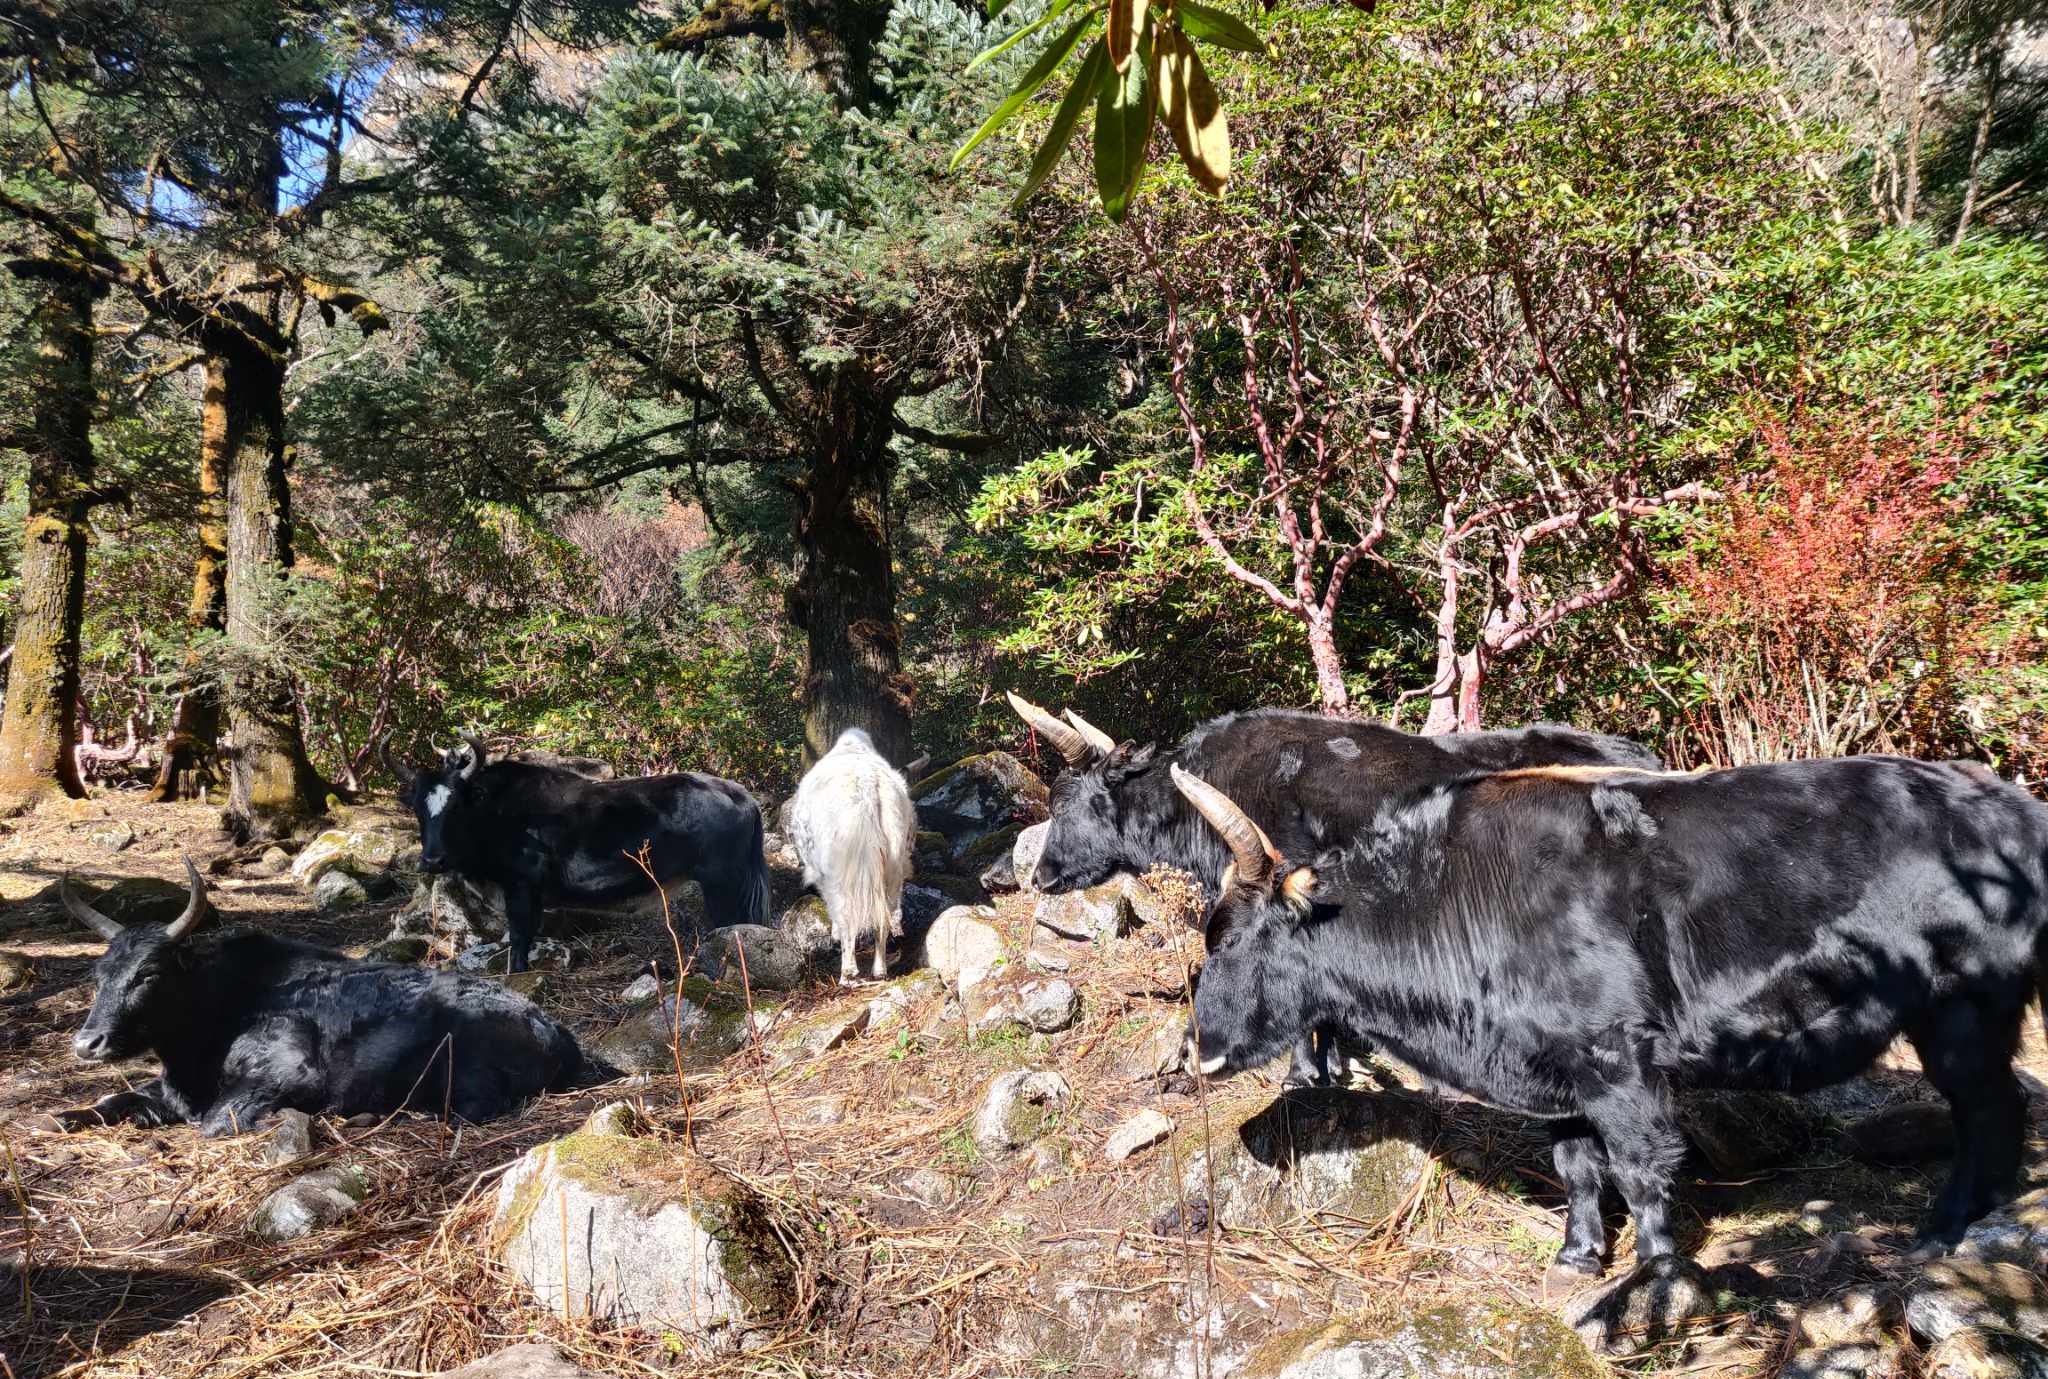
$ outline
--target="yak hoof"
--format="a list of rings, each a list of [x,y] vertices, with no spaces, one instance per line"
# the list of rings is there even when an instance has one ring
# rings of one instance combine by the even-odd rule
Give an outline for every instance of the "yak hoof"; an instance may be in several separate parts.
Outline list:
[[[42,1118],[42,1128],[68,1134],[104,1124],[103,1119],[94,1108],[86,1107],[53,1112]]]
[[[1955,1243],[1938,1237],[1922,1236],[1900,1256],[1903,1263],[1913,1266],[1921,1266],[1945,1257],[1953,1251]]]
[[[1600,1278],[1602,1270],[1599,1260],[1567,1260],[1560,1258],[1552,1263],[1546,1271],[1541,1284],[1541,1298],[1547,1302],[1560,1300],[1586,1288]]]

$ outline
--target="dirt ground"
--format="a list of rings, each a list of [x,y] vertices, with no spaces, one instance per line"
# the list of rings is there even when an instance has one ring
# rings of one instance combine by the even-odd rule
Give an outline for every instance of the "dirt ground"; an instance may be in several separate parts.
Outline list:
[[[202,866],[228,849],[210,808],[142,805],[117,797],[4,825],[0,857],[0,953],[28,961],[32,983],[0,999],[0,1368],[12,1379],[105,1376],[431,1375],[528,1336],[551,1338],[596,1373],[789,1376],[1111,1374],[1115,1368],[1002,1360],[996,1342],[1023,1310],[1044,1308],[1044,1272],[1101,1265],[1133,1296],[1202,1278],[1213,1297],[1243,1289],[1304,1299],[1274,1315],[1273,1326],[1495,1298],[1535,1304],[1563,1217],[1537,1134],[1478,1107],[1445,1107],[1436,1172],[1380,1220],[1313,1219],[1274,1233],[1160,1234],[1157,1154],[1110,1165],[1098,1151],[1106,1133],[1137,1108],[1155,1105],[1183,1124],[1275,1101],[1272,1083],[1241,1078],[1212,1093],[1171,1081],[1134,1083],[1117,1068],[1135,1038],[1178,1015],[1184,936],[1121,940],[1073,978],[1085,1001],[1080,1024],[1050,1039],[970,1039],[927,993],[902,1027],[779,1070],[746,1050],[711,1072],[547,1098],[513,1119],[454,1131],[420,1117],[367,1126],[320,1122],[320,1158],[366,1164],[375,1186],[365,1210],[303,1241],[275,1246],[249,1237],[243,1225],[265,1194],[310,1165],[266,1166],[262,1135],[208,1142],[188,1128],[55,1133],[39,1118],[151,1075],[145,1064],[87,1068],[67,1046],[90,1001],[94,941],[27,901],[68,870],[99,884],[143,874],[176,880],[183,848]],[[605,1328],[540,1311],[488,1256],[494,1179],[523,1152],[621,1096],[633,1100],[659,1128],[772,1197],[816,1237],[790,1325],[748,1353],[713,1357],[660,1332]],[[1704,1182],[1685,1191],[1686,1244],[1728,1271],[1725,1334],[1688,1353],[1632,1361],[1629,1373],[1774,1374],[1789,1350],[1788,1319],[1821,1291],[1904,1273],[1898,1256],[1943,1164],[1873,1169],[1844,1157],[1828,1142],[1740,1181]],[[577,963],[551,982],[547,1004],[589,1037],[626,1016],[619,992],[654,959],[673,965],[675,942],[657,919],[627,919],[568,936]],[[1025,1064],[1058,1066],[1076,1091],[1051,1165],[1041,1156],[983,1159],[965,1129],[992,1073]],[[289,878],[215,886],[223,917],[359,953],[386,935],[397,900],[336,916],[317,915]],[[902,1189],[911,1171],[936,1165],[959,1177],[964,1200],[935,1208]],[[1862,1084],[1876,1099],[1923,1096],[1908,1054]],[[792,996],[781,1019],[798,1020],[852,997],[826,985]],[[1017,944],[1029,937],[1029,901],[1002,901],[999,924]],[[2023,1068],[2037,1093],[2048,1053],[2030,1020]],[[1857,1233],[1868,1248],[1817,1267],[1819,1244]],[[87,835],[125,821],[137,841],[113,853]],[[2037,1122],[2029,1176],[2044,1178]]]

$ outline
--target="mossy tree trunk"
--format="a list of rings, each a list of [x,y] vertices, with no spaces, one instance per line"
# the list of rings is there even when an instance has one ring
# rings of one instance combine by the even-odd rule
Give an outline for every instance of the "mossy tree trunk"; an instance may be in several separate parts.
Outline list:
[[[224,704],[230,736],[228,826],[239,839],[281,836],[324,810],[324,785],[307,760],[298,724],[295,688],[288,673],[275,663],[278,602],[293,562],[287,448],[283,405],[284,349],[282,337],[224,332],[212,345],[220,367],[219,417],[223,432],[226,528],[225,625],[231,668],[224,685]]]
[[[846,727],[864,727],[884,757],[897,764],[910,759],[911,690],[902,669],[888,515],[893,399],[868,380],[841,371],[824,386],[814,452],[797,489],[797,557],[793,620],[806,632],[805,698],[806,760],[824,754]]]
[[[12,654],[0,727],[0,810],[17,813],[47,799],[85,795],[76,764],[80,650],[89,510],[104,497],[93,488],[93,303],[98,291],[80,265],[53,260],[26,260],[10,265],[17,276],[37,281],[45,290],[32,322],[38,338],[30,389],[34,414],[24,440],[29,459],[28,502]]]
[[[217,353],[206,358],[198,471],[197,556],[186,618],[188,633],[225,632],[227,547],[225,480],[229,460],[228,383],[225,359]],[[164,747],[158,779],[148,798],[157,803],[176,799],[178,774],[194,766],[217,745],[221,712],[218,695],[210,683],[190,685],[178,699]],[[186,671],[195,670],[198,656],[187,656]]]

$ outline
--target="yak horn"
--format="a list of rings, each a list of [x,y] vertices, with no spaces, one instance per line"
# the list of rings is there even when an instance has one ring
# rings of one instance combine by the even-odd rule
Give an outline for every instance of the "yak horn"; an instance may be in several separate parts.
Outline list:
[[[390,751],[391,735],[387,734],[381,740],[379,746],[379,756],[383,765],[403,788],[410,789],[417,780],[417,772],[407,764],[394,758]]]
[[[66,872],[60,883],[60,901],[65,911],[80,924],[110,944],[124,931],[122,925],[85,902],[75,891],[72,874]]]
[[[1105,758],[1116,750],[1117,743],[1112,737],[1090,723],[1071,708],[1062,710],[1063,715],[1072,726],[1080,732],[1091,749]]]
[[[1007,701],[1022,720],[1052,745],[1070,766],[1082,766],[1090,760],[1092,753],[1088,741],[1080,731],[1012,692],[1006,692]]]
[[[462,734],[462,741],[470,750],[470,762],[468,767],[462,774],[466,777],[473,774],[486,764],[487,754],[483,739],[476,732],[466,731]]]
[[[175,940],[184,938],[202,922],[211,909],[200,873],[188,854],[182,854],[189,880],[190,896],[185,910],[166,927],[166,937]]]
[[[1280,858],[1267,836],[1225,793],[1174,763],[1169,767],[1172,782],[1184,797],[1220,835],[1233,854],[1238,878],[1255,885],[1264,885],[1270,878]]]

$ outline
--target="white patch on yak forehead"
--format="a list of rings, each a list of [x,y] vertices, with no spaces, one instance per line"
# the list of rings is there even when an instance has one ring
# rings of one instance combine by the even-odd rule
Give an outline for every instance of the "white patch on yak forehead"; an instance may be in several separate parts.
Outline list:
[[[452,798],[452,792],[447,785],[437,785],[428,793],[425,803],[427,817],[432,818],[440,816],[446,809]]]

